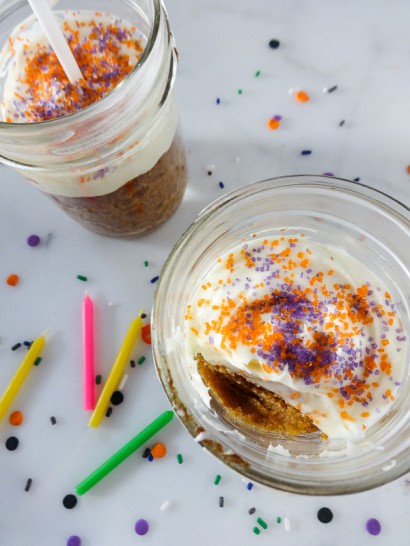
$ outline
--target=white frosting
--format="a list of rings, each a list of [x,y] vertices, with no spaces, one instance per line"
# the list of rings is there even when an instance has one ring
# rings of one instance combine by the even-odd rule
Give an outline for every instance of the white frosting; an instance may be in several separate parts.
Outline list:
[[[225,366],[285,398],[290,403],[312,418],[316,425],[331,438],[358,439],[385,414],[398,391],[406,363],[407,342],[399,312],[387,288],[379,277],[341,248],[325,245],[300,236],[293,238],[252,239],[233,248],[212,265],[192,296],[187,310],[185,327],[186,347],[190,373],[195,386],[207,404],[210,396],[198,373],[194,356],[200,353],[208,362]]]
[[[20,169],[21,173],[45,192],[62,196],[75,197],[85,197],[105,195],[116,190],[132,179],[151,170],[162,156],[170,147],[176,134],[178,122],[178,112],[175,99],[171,92],[159,115],[161,121],[152,125],[145,137],[112,158],[109,162],[102,160],[93,164],[91,168],[83,169],[67,166],[59,170],[49,169]],[[51,49],[37,22],[31,17],[16,27],[0,54],[0,73],[5,79],[3,95],[0,110],[0,116],[3,121],[11,121],[15,123],[25,123],[30,122],[24,114],[24,106],[15,96],[30,98],[30,87],[18,81],[31,57],[41,48]],[[107,13],[101,14],[85,10],[81,11],[55,12],[62,26],[65,21],[78,30],[80,39],[90,32],[89,21],[94,20],[106,26],[115,21],[121,28],[132,29],[129,23]],[[129,55],[132,67],[138,62],[139,54],[132,48],[121,43],[121,53]],[[64,92],[59,85],[55,86],[55,97],[64,100]],[[136,38],[142,43],[144,39],[133,29]],[[98,158],[98,150],[94,153]]]

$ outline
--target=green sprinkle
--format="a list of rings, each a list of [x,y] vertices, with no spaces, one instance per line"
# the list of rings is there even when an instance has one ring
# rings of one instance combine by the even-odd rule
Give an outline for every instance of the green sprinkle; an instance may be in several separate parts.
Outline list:
[[[144,261],[144,266],[147,267],[148,267],[149,263],[148,261]]]
[[[182,454],[178,453],[177,456],[178,463],[181,464],[183,463],[183,458]]]
[[[281,517],[278,516],[276,519],[277,523],[280,524],[282,520]]]
[[[243,90],[242,89],[238,89],[237,93],[239,94],[237,95],[241,95],[243,92]]]
[[[98,374],[95,379],[96,384],[99,385],[100,385],[102,380],[102,376],[99,374]]]
[[[41,363],[42,359],[42,357],[39,357],[35,360],[34,365],[37,366]]]
[[[140,365],[143,364],[146,359],[146,357],[145,356],[141,356],[138,360],[138,364]]]
[[[86,276],[82,275],[77,275],[77,279],[82,281],[86,281],[89,279]]]
[[[263,529],[267,529],[268,528],[268,524],[261,518],[259,517],[257,518],[257,522]]]
[[[257,72],[256,70],[255,77],[258,78],[260,76],[261,72],[259,69]]]
[[[260,529],[258,527],[254,527],[253,530],[253,532],[257,535],[261,534],[260,533]]]
[[[221,479],[221,475],[217,474],[214,480],[214,484],[217,485],[218,485]]]

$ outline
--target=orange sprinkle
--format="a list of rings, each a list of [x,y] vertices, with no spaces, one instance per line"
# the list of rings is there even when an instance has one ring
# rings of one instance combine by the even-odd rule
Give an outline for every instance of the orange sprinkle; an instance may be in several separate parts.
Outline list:
[[[352,422],[356,421],[348,412],[344,411],[343,411],[339,413],[341,414],[342,419],[352,421]]]
[[[304,91],[297,91],[295,95],[295,99],[299,102],[306,102],[310,100],[309,94]]]
[[[152,456],[155,458],[161,458],[165,456],[167,451],[166,448],[166,446],[162,443],[156,443],[151,449],[150,451]]]
[[[271,130],[277,130],[280,126],[280,122],[279,120],[274,118],[270,118],[267,122],[266,124],[268,129]]]
[[[410,174],[410,163],[407,167],[407,169],[406,169],[408,174]]]
[[[148,325],[143,326],[141,332],[141,336],[143,341],[148,344],[151,344],[151,329],[150,324],[146,324]]]
[[[361,417],[366,418],[367,418],[371,415],[370,414],[369,412],[362,412],[361,415]]]
[[[8,276],[6,280],[7,284],[11,286],[16,286],[19,282],[19,276],[16,274],[12,274]]]
[[[17,410],[10,414],[9,421],[11,425],[16,426],[20,426],[23,422],[24,419],[23,414],[22,412]]]

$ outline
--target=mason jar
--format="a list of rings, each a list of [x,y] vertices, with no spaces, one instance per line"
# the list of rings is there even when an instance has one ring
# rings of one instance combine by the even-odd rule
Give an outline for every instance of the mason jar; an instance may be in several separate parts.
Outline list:
[[[143,50],[135,67],[112,91],[91,105],[60,118],[27,123],[1,121],[0,126],[0,160],[15,169],[58,204],[69,216],[91,231],[107,236],[131,238],[154,230],[173,214],[182,200],[187,181],[185,153],[179,129],[178,114],[174,88],[177,65],[177,53],[165,8],[160,0],[118,0],[114,3],[104,0],[62,0],[54,13],[61,23],[67,13],[107,13],[134,26],[138,31]],[[0,4],[0,33],[3,49],[0,61],[0,91],[3,96],[7,73],[8,38],[13,34],[18,39],[20,23],[24,22],[24,31],[37,24],[25,0],[9,0]]]
[[[267,180],[248,185],[224,196],[205,209],[175,245],[164,266],[156,289],[151,328],[154,358],[160,380],[169,399],[182,423],[198,442],[227,465],[252,480],[271,487],[302,494],[331,495],[367,490],[391,481],[410,471],[410,353],[408,346],[410,331],[410,212],[408,207],[365,185],[325,176],[299,175]],[[218,305],[212,272],[216,262],[223,261],[216,278],[221,279],[225,264],[224,258],[240,242],[286,236],[297,237],[302,233],[310,241],[329,249],[339,249],[345,256],[353,258],[374,273],[389,290],[402,319],[402,334],[395,330],[389,332],[391,343],[400,335],[402,373],[394,400],[365,432],[352,439],[340,437],[336,434],[326,438],[318,431],[296,435],[279,432],[271,432],[234,418],[227,407],[241,404],[228,387],[228,406],[211,392],[192,367],[193,356],[188,333],[194,323],[187,321],[194,308],[194,295],[198,296],[198,287],[205,286],[209,302],[201,301],[200,305]],[[225,354],[218,346],[211,362],[224,362]],[[201,325],[208,326],[214,319],[204,312],[200,316]],[[232,274],[232,282],[242,288],[240,272]],[[229,346],[226,350],[240,356],[246,354]],[[209,333],[209,354],[212,354],[213,331]],[[243,412],[250,412],[252,405],[241,406]]]

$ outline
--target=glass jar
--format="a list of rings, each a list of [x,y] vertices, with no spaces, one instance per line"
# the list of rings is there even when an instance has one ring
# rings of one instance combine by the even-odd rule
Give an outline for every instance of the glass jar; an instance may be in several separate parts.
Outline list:
[[[259,432],[252,427],[235,423],[218,406],[207,403],[194,383],[188,369],[185,341],[185,314],[196,287],[203,284],[213,263],[242,240],[248,241],[254,234],[268,238],[285,229],[288,236],[304,233],[313,234],[316,242],[340,247],[369,268],[390,288],[401,311],[404,333],[409,340],[410,328],[410,211],[404,205],[381,193],[360,184],[329,177],[300,175],[269,180],[247,186],[225,196],[206,208],[174,247],[164,266],[156,292],[152,320],[152,335],[154,356],[160,380],[177,414],[193,437],[203,432],[201,444],[229,466],[251,479],[272,487],[304,494],[332,494],[351,493],[372,488],[393,480],[410,470],[410,353],[408,349],[403,379],[398,395],[386,414],[366,431],[364,437],[353,444],[342,440],[324,440],[319,433],[289,437],[285,435]]]
[[[166,11],[160,0],[118,0],[114,3],[103,0],[64,0],[58,4],[57,18],[63,18],[63,10],[88,10],[92,12],[108,12],[138,28],[144,50],[135,67],[109,94],[89,106],[67,116],[52,120],[32,123],[0,123],[0,155],[2,161],[16,169],[27,179],[47,194],[67,213],[85,227],[99,234],[120,237],[133,237],[155,229],[172,215],[182,200],[187,180],[185,154],[178,127],[178,113],[174,90],[177,61],[177,54]],[[34,24],[34,19],[25,0],[9,0],[0,6],[0,27],[3,47],[16,25],[25,20],[27,28]],[[5,74],[4,68],[1,73],[0,88],[4,92]]]

